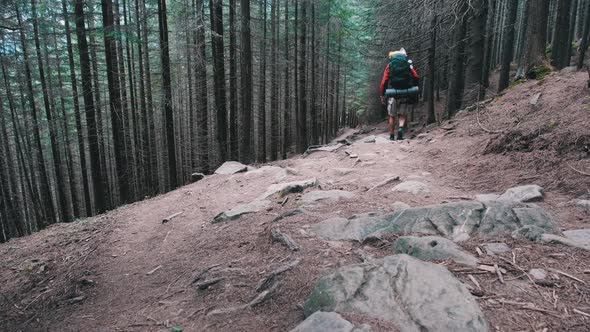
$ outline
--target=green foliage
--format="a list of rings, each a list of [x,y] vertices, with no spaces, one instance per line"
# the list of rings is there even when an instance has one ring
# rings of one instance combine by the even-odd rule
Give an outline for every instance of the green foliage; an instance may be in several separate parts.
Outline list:
[[[541,80],[551,73],[551,68],[547,66],[543,65],[539,66],[537,66],[532,68],[528,74],[529,77],[533,79],[540,80]]]

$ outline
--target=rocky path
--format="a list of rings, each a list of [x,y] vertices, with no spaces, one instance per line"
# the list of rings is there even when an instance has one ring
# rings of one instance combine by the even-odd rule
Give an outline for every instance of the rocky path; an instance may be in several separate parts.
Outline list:
[[[94,331],[412,331],[586,331],[590,325],[590,260],[588,231],[579,231],[589,220],[586,201],[518,182],[494,194],[481,189],[462,169],[473,155],[473,141],[448,137],[448,130],[437,130],[403,142],[389,142],[381,126],[371,133],[353,135],[349,130],[337,142],[349,137],[351,145],[335,144],[328,149],[310,150],[307,155],[256,168],[228,163],[217,173],[171,193],[118,209],[74,229],[65,224],[25,239],[18,239],[0,247],[0,256],[9,258],[3,265],[10,269],[0,274],[4,283],[3,330]],[[33,266],[27,274],[21,269],[25,263]],[[64,254],[75,264],[59,261]],[[89,228],[97,235],[87,240]],[[63,236],[75,239],[64,245]],[[25,257],[38,257],[33,264]],[[23,294],[21,284],[28,286]]]

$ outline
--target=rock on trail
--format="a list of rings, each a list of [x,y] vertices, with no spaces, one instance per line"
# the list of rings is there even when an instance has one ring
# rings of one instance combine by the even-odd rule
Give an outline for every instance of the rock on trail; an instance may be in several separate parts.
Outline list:
[[[458,331],[473,332],[482,332],[489,331],[488,324],[476,301],[463,284],[459,281],[445,268],[439,265],[420,261],[407,255],[396,255],[366,263],[344,266],[318,280],[304,307],[305,316],[309,316],[318,311],[333,311],[343,313],[350,313],[391,322],[402,332]]]

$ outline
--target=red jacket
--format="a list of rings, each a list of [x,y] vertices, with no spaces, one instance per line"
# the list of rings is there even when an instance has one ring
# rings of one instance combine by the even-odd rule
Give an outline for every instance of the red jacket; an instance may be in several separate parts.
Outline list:
[[[380,88],[380,92],[383,97],[385,94],[385,90],[386,84],[389,78],[389,73],[390,69],[389,68],[389,64],[388,64],[385,69],[381,83]],[[419,79],[420,77],[416,70],[413,68],[411,68],[411,72],[412,76],[416,79]]]

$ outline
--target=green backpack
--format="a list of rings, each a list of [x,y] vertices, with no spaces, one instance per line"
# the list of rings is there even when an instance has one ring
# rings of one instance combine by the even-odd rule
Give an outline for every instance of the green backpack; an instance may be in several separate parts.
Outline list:
[[[390,88],[399,89],[407,89],[412,87],[413,75],[412,77],[410,64],[406,56],[402,54],[396,54],[390,59],[389,66],[389,73],[388,84]]]

